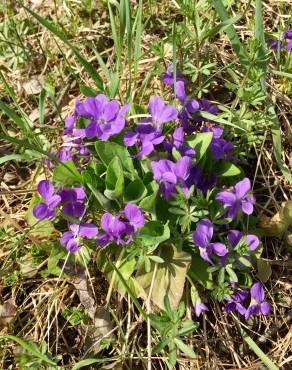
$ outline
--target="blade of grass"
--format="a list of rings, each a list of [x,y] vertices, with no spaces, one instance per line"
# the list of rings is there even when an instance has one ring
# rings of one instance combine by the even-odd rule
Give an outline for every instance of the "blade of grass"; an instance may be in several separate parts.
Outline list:
[[[123,44],[119,42],[119,39],[117,33],[117,29],[116,25],[112,8],[110,4],[110,2],[108,2],[108,6],[110,19],[111,29],[111,33],[114,43],[114,45],[116,53],[117,60],[116,65],[117,71],[119,70],[121,63],[121,44]]]
[[[11,340],[17,343],[18,344],[30,354],[31,354],[50,365],[57,366],[57,364],[39,351],[35,344],[30,343],[18,337],[11,335],[2,335],[4,336],[0,336],[0,340],[2,339]]]
[[[146,314],[143,310],[142,307],[137,299],[130,288],[123,276],[116,266],[115,266],[111,260],[108,260],[111,266],[115,271],[120,280],[124,286],[127,292],[131,298],[136,307],[145,320],[147,319],[147,315]]]
[[[137,75],[138,69],[138,65],[141,58],[142,53],[141,52],[141,40],[143,27],[142,20],[143,0],[139,0],[139,3],[133,27],[133,34],[135,31],[135,35],[134,56],[134,78],[135,80]]]
[[[21,130],[23,134],[29,137],[31,137],[33,136],[32,129],[26,120],[24,120],[11,109],[5,102],[1,101],[0,102],[0,109],[17,125]]]
[[[233,24],[229,24],[231,25],[226,29],[226,33],[234,49],[234,50],[238,57],[242,66],[246,69],[248,68],[248,58],[245,50],[241,42],[240,41]],[[230,21],[230,18],[228,14],[222,1],[223,0],[212,0],[213,5],[216,11],[221,19],[222,22]]]
[[[70,48],[76,57],[87,72],[90,76],[95,82],[97,87],[102,91],[104,91],[104,87],[102,79],[95,68],[88,62],[83,58],[75,46],[71,44],[64,34],[56,28],[56,27],[53,23],[48,21],[44,18],[27,7],[23,6],[26,11],[32,15],[35,19],[51,32],[65,44]]]
[[[279,367],[274,364],[266,354],[262,351],[248,334],[238,325],[239,330],[244,340],[248,345],[249,347],[258,357],[268,368],[270,370],[279,370]]]
[[[6,155],[0,158],[0,165],[8,161],[13,161],[11,160],[18,161],[24,161],[25,159],[22,155],[16,154],[9,154],[11,155]]]

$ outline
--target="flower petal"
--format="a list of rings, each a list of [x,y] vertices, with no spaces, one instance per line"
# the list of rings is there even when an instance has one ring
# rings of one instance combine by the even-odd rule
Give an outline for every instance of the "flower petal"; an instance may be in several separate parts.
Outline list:
[[[236,230],[231,230],[228,234],[227,238],[232,247],[235,248],[241,239],[242,237],[242,233],[240,231]]]
[[[217,242],[215,243],[210,243],[209,246],[212,246],[213,253],[214,253],[218,256],[222,257],[228,254],[228,250],[226,246],[224,244]]]
[[[213,235],[213,225],[209,219],[202,219],[197,225],[196,229],[193,233],[192,235],[193,239],[195,245],[202,248],[206,248],[210,241]]]
[[[260,303],[264,301],[265,295],[264,290],[261,284],[261,283],[258,282],[254,284],[253,285],[251,288],[251,295],[254,300],[258,303]]]
[[[61,246],[62,245],[66,247],[67,243],[68,245],[69,240],[73,239],[74,238],[74,234],[70,231],[66,231],[68,232],[63,233],[62,237],[60,239]]]
[[[37,187],[38,189],[39,194],[46,200],[46,202],[51,198],[54,192],[54,187],[52,183],[50,181],[46,180],[43,180],[39,182]]]
[[[234,186],[235,192],[237,199],[242,199],[251,189],[251,184],[249,179],[248,178],[244,178],[243,180],[239,182]]]
[[[125,215],[126,217],[129,221],[132,226],[134,226],[135,230],[143,226],[145,222],[144,215],[143,213],[139,207],[133,204],[129,203],[130,204],[127,204],[124,210]]]
[[[186,156],[178,160],[175,165],[175,172],[176,176],[180,178],[180,179],[187,180],[190,174],[190,170],[192,165],[192,160],[190,157]]]
[[[49,210],[47,205],[43,203],[40,203],[35,206],[34,207],[32,212],[34,217],[39,220],[43,220],[48,217],[48,214]]]
[[[241,202],[242,210],[245,214],[249,215],[253,213],[253,203],[247,200],[242,200]]]
[[[136,142],[138,138],[139,134],[135,132],[129,132],[125,134],[124,138],[124,142],[125,146],[131,146],[135,145]]]
[[[94,224],[87,223],[79,225],[79,230],[78,235],[87,239],[89,239],[95,237],[98,233],[98,229]]]
[[[78,252],[81,248],[74,239],[70,239],[67,244],[66,247],[66,248],[69,252],[74,253]]]
[[[227,206],[231,206],[236,202],[236,198],[235,194],[229,191],[223,191],[218,193],[215,198],[216,200],[221,202],[225,205]]]
[[[247,235],[246,238],[246,240],[249,250],[254,251],[258,247],[260,242],[258,237],[254,235]]]
[[[52,196],[47,202],[47,206],[48,204],[49,209],[53,209],[58,206],[59,203],[61,203],[61,196],[59,195],[56,195]]]
[[[267,315],[269,314],[271,310],[271,306],[270,303],[267,302],[267,301],[263,301],[265,302],[262,302],[260,306],[260,310],[263,315]]]

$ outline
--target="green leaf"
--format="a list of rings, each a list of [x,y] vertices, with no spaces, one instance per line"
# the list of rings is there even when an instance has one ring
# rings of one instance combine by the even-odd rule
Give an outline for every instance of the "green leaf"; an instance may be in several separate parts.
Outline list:
[[[148,258],[157,263],[163,263],[164,261],[161,257],[153,255],[153,256],[151,255],[147,257],[150,257]]]
[[[77,363],[73,366],[72,370],[78,370],[84,367],[97,363],[101,363],[110,361],[114,361],[120,358],[118,357],[112,357],[109,359],[98,359],[90,358],[82,360]]]
[[[53,181],[63,186],[71,186],[73,185],[82,183],[82,177],[80,173],[78,171],[73,161],[69,160],[64,163],[59,165],[54,169],[53,174]]]
[[[9,154],[11,155],[6,155],[1,157],[0,160],[0,165],[8,161],[25,161],[25,157],[21,156],[23,155],[15,154]]]
[[[183,251],[178,252],[176,246],[163,244],[160,249],[160,256],[165,262],[157,265],[156,275],[153,284],[151,299],[154,304],[159,308],[164,309],[164,296],[167,295],[169,299],[171,308],[176,310],[183,294],[186,277],[191,261],[191,256],[187,253]],[[153,278],[154,265],[152,268],[150,272],[146,272],[143,270],[139,271],[135,279],[139,285],[144,289],[137,293],[145,299],[147,299]]]
[[[225,177],[231,177],[239,175],[242,173],[242,170],[231,162],[226,160],[221,160],[216,166],[215,171],[218,176]]]
[[[188,272],[188,276],[195,282],[197,281],[198,282],[208,289],[212,289],[213,285],[212,274],[208,272],[208,268],[211,266],[201,258],[199,254],[195,253],[196,252],[192,248],[188,248],[187,251],[191,254],[192,258],[192,261],[191,266]]]
[[[38,358],[46,363],[51,365],[53,366],[57,366],[57,364],[46,356],[47,355],[42,354],[39,349],[34,343],[30,343],[16,336],[10,335],[0,335],[0,340],[7,339],[7,340],[11,340],[17,343],[18,344],[31,355],[32,355]]]
[[[258,259],[257,260],[257,264],[258,276],[260,280],[264,283],[266,283],[269,279],[272,273],[270,262],[261,258],[260,258]]]
[[[87,183],[87,185],[90,189],[92,192],[94,196],[97,200],[101,208],[106,210],[109,211],[110,211],[112,207],[111,208],[112,202],[99,191],[93,187],[90,183]]]
[[[109,164],[107,169],[106,176],[106,181],[105,179],[107,189],[113,191],[116,198],[119,198],[122,194],[124,190],[124,175],[122,165],[120,160],[116,155]]]
[[[95,82],[97,87],[102,91],[104,91],[103,81],[101,77],[98,73],[96,68],[91,65],[87,60],[82,57],[78,51],[75,46],[73,46],[62,32],[57,29],[55,25],[25,6],[22,6],[46,28],[56,36],[69,47],[86,71]]]
[[[145,186],[142,181],[143,180],[137,179],[129,183],[125,190],[124,195],[124,202],[128,203],[129,202],[137,202],[144,198],[147,193],[147,190]]]
[[[229,266],[226,266],[226,270],[229,276],[231,281],[236,282],[238,282],[238,279],[236,274],[233,269]]]
[[[212,140],[213,134],[212,132],[206,132],[204,133],[198,133],[194,135],[190,135],[188,139],[186,140],[188,145],[196,151],[195,159],[196,158],[198,162],[199,162],[204,155],[208,148]]]
[[[152,354],[156,354],[161,352],[168,343],[168,339],[166,339],[161,341],[153,348],[152,353]]]
[[[119,158],[121,163],[123,167],[128,173],[130,175],[131,179],[134,179],[136,172],[134,168],[132,160],[128,151],[125,147],[116,143],[108,141],[107,142],[99,141],[95,143],[95,147],[98,155],[100,159],[104,164],[107,167],[115,156]]]
[[[40,197],[38,196],[34,196],[31,200],[25,217],[27,222],[32,228],[31,232],[30,230],[30,235],[48,238],[54,231],[55,230],[54,226],[52,222],[46,219],[38,222],[38,221],[33,215],[32,211],[35,205],[39,203],[40,201]]]
[[[59,266],[59,262],[63,260],[65,260],[66,256],[67,253],[65,248],[57,245],[53,245],[51,249],[50,255],[48,259],[47,269],[46,273],[50,275],[60,276],[62,270]]]
[[[170,230],[167,224],[165,225],[164,225],[157,221],[149,221],[142,227],[139,234],[143,242],[144,246],[150,246],[161,243],[164,241],[168,240],[170,237]]]
[[[155,213],[155,208],[158,190],[159,188],[158,184],[154,181],[151,182],[151,183],[147,185],[148,191],[150,186],[151,186],[151,190],[154,192],[152,194],[148,196],[141,200],[140,204],[139,202],[139,207],[146,211],[151,213]]]
[[[92,88],[85,85],[80,85],[80,91],[84,96],[89,97],[93,97],[97,96],[99,92],[96,90]]]
[[[243,257],[239,257],[238,261],[246,267],[252,267],[252,264],[251,263],[247,258]]]
[[[174,338],[174,341],[177,347],[188,356],[191,358],[196,358],[197,356],[195,352],[188,346],[182,341],[178,338]]]

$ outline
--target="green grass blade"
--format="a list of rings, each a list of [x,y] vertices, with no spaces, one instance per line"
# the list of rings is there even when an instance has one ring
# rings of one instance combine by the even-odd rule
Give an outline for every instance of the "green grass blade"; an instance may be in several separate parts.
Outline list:
[[[71,49],[74,54],[86,71],[95,82],[97,87],[102,91],[104,91],[104,87],[102,79],[95,68],[88,62],[84,59],[74,45],[72,45],[63,33],[57,29],[55,25],[25,6],[24,7],[28,13],[29,12],[34,18],[35,18],[46,28],[58,38]]]
[[[102,363],[106,362],[115,361],[119,359],[119,357],[113,357],[109,358],[99,359],[90,358],[82,360],[77,363],[73,366],[72,370],[78,370],[86,366],[92,365],[98,363]]]
[[[245,50],[240,40],[232,23],[231,23],[229,27],[226,29],[226,33],[231,43],[233,48],[239,59],[242,66],[246,69],[248,68],[248,58]],[[212,0],[213,5],[220,18],[222,22],[230,21],[230,18],[226,10],[222,1],[223,0]]]
[[[117,33],[117,29],[116,25],[112,8],[110,4],[110,2],[108,2],[108,6],[110,19],[111,29],[111,33],[114,43],[117,59],[117,69],[118,71],[121,64],[121,47],[122,43],[120,43]]]
[[[131,298],[136,307],[141,315],[142,315],[144,319],[147,319],[147,315],[146,314],[143,310],[139,302],[133,293],[123,276],[119,270],[111,260],[108,260],[112,268],[114,269],[120,280],[124,286],[127,292]]]
[[[279,367],[274,364],[266,354],[262,351],[248,334],[239,326],[239,329],[242,336],[244,340],[248,345],[249,347],[258,357],[268,368],[270,370],[279,370]]]
[[[2,101],[0,101],[0,108],[16,125],[21,129],[23,134],[30,135],[31,133],[31,128],[26,121],[25,121],[12,110],[7,104]]]
[[[134,56],[134,78],[136,78],[138,70],[138,65],[142,55],[141,50],[141,40],[143,28],[142,20],[143,0],[139,0],[139,3],[136,16],[134,23],[133,30],[134,33],[135,31],[135,35]]]
[[[30,354],[31,354],[40,359],[48,364],[55,366],[57,366],[57,364],[39,351],[36,346],[36,345],[30,343],[16,336],[10,335],[2,335],[4,336],[0,336],[0,340],[3,339],[11,340],[17,343],[18,344]]]
[[[6,155],[0,158],[0,165],[6,162],[14,160],[15,161],[24,161],[25,159],[22,155],[16,154],[9,154],[11,155]]]

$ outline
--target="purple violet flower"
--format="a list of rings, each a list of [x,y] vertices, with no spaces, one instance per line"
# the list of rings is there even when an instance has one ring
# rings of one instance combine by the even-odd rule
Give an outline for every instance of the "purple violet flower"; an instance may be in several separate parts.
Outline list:
[[[190,188],[191,185],[195,185],[195,188],[197,188],[201,190],[204,195],[206,195],[208,191],[216,186],[217,178],[218,177],[214,174],[204,174],[200,168],[198,164],[191,168],[190,175],[187,182]]]
[[[213,132],[213,135],[212,140],[210,145],[212,157],[216,160],[223,159],[231,160],[233,158],[230,154],[233,148],[233,145],[229,142],[224,139],[221,138],[221,137],[223,133],[223,128],[219,126],[207,127],[209,126],[203,126],[202,131],[203,132]]]
[[[192,161],[190,157],[184,156],[175,163],[169,160],[164,159],[157,161],[152,161],[151,166],[154,180],[155,180],[161,185],[161,190],[164,194],[165,197],[168,201],[172,196],[175,191],[176,193],[176,186],[180,186],[186,196],[188,193],[188,186],[186,185],[186,181],[189,177]]]
[[[224,257],[227,255],[228,251],[227,247],[223,244],[218,242],[210,243],[213,235],[213,225],[209,219],[203,219],[198,222],[196,229],[193,233],[192,236],[194,244],[199,248],[201,257],[206,261],[213,265],[215,265],[211,259],[211,255],[214,254],[220,257]]]
[[[267,43],[270,47],[272,49],[277,52],[278,51],[282,49],[283,49],[284,45],[282,41],[270,38],[268,40],[267,38]]]
[[[91,139],[96,137],[103,141],[107,141],[110,137],[119,133],[124,129],[125,125],[125,116],[129,109],[131,105],[127,104],[120,109],[119,104],[117,100],[113,100],[109,101],[104,94],[100,94],[95,97],[88,97],[84,102],[76,101],[76,115],[89,119],[90,121],[89,125],[85,129],[86,138]]]
[[[195,312],[195,314],[198,318],[200,316],[202,312],[207,311],[209,310],[207,306],[203,303],[199,302],[201,303],[196,303],[194,308]]]
[[[48,219],[51,220],[54,218],[55,214],[55,209],[59,204],[61,202],[61,198],[60,195],[54,194],[55,190],[53,185],[50,181],[46,180],[43,180],[38,183],[38,191],[44,200],[44,202],[38,203],[33,209],[33,213],[34,217],[40,220]]]
[[[78,187],[74,188],[68,188],[62,189],[59,193],[63,205],[62,210],[63,213],[70,217],[73,217],[80,220],[84,215],[85,213],[85,206],[83,203],[86,198],[86,194],[83,188],[81,187]]]
[[[251,190],[251,184],[249,178],[244,178],[243,180],[237,183],[231,191],[226,191],[220,192],[216,195],[215,199],[222,203],[227,209],[227,217],[234,219],[236,216],[238,211],[242,210],[243,213],[249,215],[253,213],[253,206],[255,203],[255,197],[247,193]]]
[[[98,234],[98,229],[95,225],[88,223],[84,223],[86,224],[79,224],[81,225],[74,224],[70,224],[69,226],[71,231],[65,232],[60,239],[61,245],[65,246],[69,252],[74,253],[78,252],[80,250],[81,246],[81,238],[90,239],[94,237]]]
[[[156,96],[151,98],[148,107],[149,112],[151,115],[151,119],[150,117],[143,120],[142,124],[146,123],[147,124],[151,123],[150,124],[158,130],[161,130],[164,123],[172,121],[177,119],[178,113],[177,109],[173,106],[165,104],[162,98]]]
[[[174,84],[173,64],[170,64],[165,74],[163,74],[162,79],[163,83],[169,85],[169,86],[173,86]],[[185,79],[184,77],[178,69],[176,71],[176,82],[183,81],[185,81]]]
[[[284,33],[284,38],[290,40],[292,40],[292,30],[286,30]]]
[[[171,154],[173,149],[175,149],[180,152],[181,155],[184,156],[194,157],[195,155],[195,150],[190,147],[184,145],[184,131],[182,127],[179,127],[174,130],[173,134],[172,141],[168,141],[164,142],[164,148]]]
[[[145,222],[144,215],[140,208],[134,204],[133,204],[130,203],[125,206],[123,214],[128,222],[133,228],[133,232],[137,232],[137,230],[143,226]]]
[[[231,246],[235,249],[236,249],[241,246],[245,247],[246,246],[247,247],[249,251],[255,251],[259,245],[260,241],[256,235],[252,235],[250,234],[243,237],[242,233],[240,231],[236,230],[231,230],[228,234],[227,238]],[[243,241],[242,242],[242,243],[239,242]]]
[[[259,314],[267,315],[269,314],[271,310],[271,306],[270,305],[265,299],[265,293],[262,285],[258,282],[254,284],[253,285],[250,290],[251,296],[251,303],[249,307],[247,309],[245,313],[245,318],[246,322],[251,316],[261,315]]]
[[[159,97],[154,97],[150,100],[148,108],[152,118],[146,118],[136,127],[135,132],[130,132],[125,134],[124,139],[124,144],[127,146],[132,146],[138,143],[141,147],[140,151],[136,157],[141,158],[150,154],[154,151],[155,145],[159,145],[163,142],[165,138],[162,134],[162,126],[164,123],[172,121],[177,119],[178,113],[174,106],[169,106],[165,105],[164,101]]]
[[[229,312],[235,311],[239,312],[241,315],[245,315],[246,311],[246,308],[241,304],[245,301],[246,301],[250,293],[250,290],[247,288],[232,294],[230,297],[230,301],[226,303],[225,308],[226,313],[231,313]]]
[[[123,245],[131,243],[133,239],[132,233],[137,233],[138,229],[142,227],[145,221],[143,213],[140,208],[133,204],[128,203],[125,208],[119,215],[115,216],[110,213],[106,213],[102,216],[101,221],[101,227],[105,233],[100,236],[97,241],[97,246],[104,246],[111,241],[119,245]]]

